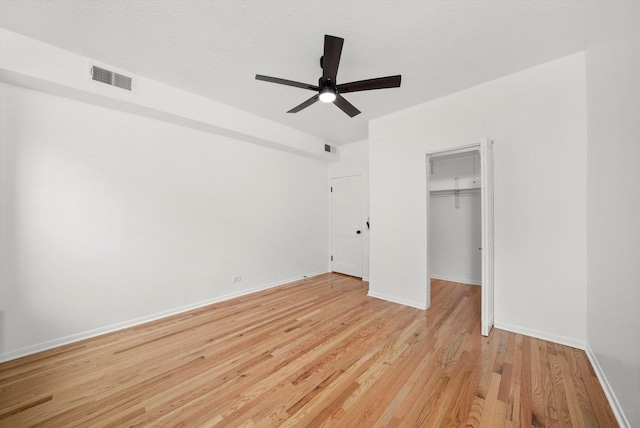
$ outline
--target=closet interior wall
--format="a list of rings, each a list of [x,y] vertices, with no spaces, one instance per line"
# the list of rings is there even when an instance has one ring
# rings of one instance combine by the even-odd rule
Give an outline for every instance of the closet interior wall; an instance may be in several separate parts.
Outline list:
[[[463,283],[480,285],[482,276],[481,263],[481,202],[480,179],[480,156],[476,150],[462,153],[430,157],[430,184],[429,255],[430,277]]]

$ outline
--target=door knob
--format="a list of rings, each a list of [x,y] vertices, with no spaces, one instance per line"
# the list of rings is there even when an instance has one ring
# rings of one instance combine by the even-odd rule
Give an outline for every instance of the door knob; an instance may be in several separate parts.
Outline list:
[[[360,234],[361,234],[361,231],[359,230],[355,233]]]

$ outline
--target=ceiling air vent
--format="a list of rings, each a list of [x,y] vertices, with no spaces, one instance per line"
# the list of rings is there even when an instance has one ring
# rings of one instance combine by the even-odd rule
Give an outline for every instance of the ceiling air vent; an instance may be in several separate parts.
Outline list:
[[[336,147],[326,144],[323,146],[325,147],[325,151],[331,153],[337,153],[337,151]]]
[[[100,67],[93,65],[91,71],[91,76],[92,80],[114,86],[124,89],[128,91],[132,91],[133,85],[133,78],[129,76],[123,75],[113,71]]]

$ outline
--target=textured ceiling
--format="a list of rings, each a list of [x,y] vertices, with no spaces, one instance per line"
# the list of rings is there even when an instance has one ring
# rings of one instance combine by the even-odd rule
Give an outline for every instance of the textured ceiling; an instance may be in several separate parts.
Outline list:
[[[343,144],[367,138],[367,120],[381,116],[584,49],[588,40],[588,29],[596,9],[596,0],[445,0],[417,1],[341,0],[337,1],[249,0],[0,0],[0,26],[130,72],[163,82],[301,130],[337,144]],[[344,94],[363,113],[351,119],[335,106],[317,103],[297,114],[286,114],[288,110],[314,94],[309,91],[254,80],[255,73],[315,84],[320,76],[319,58],[322,54],[324,34],[344,37],[345,41],[338,77],[339,83],[402,73],[402,88]]]

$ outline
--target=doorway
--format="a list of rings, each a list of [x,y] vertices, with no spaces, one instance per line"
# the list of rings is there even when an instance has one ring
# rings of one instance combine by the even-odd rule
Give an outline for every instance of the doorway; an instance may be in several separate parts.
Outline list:
[[[427,153],[427,264],[427,307],[431,306],[431,278],[481,285],[481,331],[486,337],[493,325],[494,301],[494,293],[493,194],[493,142],[484,138],[480,143],[442,151]]]
[[[362,179],[361,175],[333,178],[331,182],[331,228],[332,232],[331,241],[332,255],[331,253],[332,271],[361,278],[363,274],[363,240]]]

